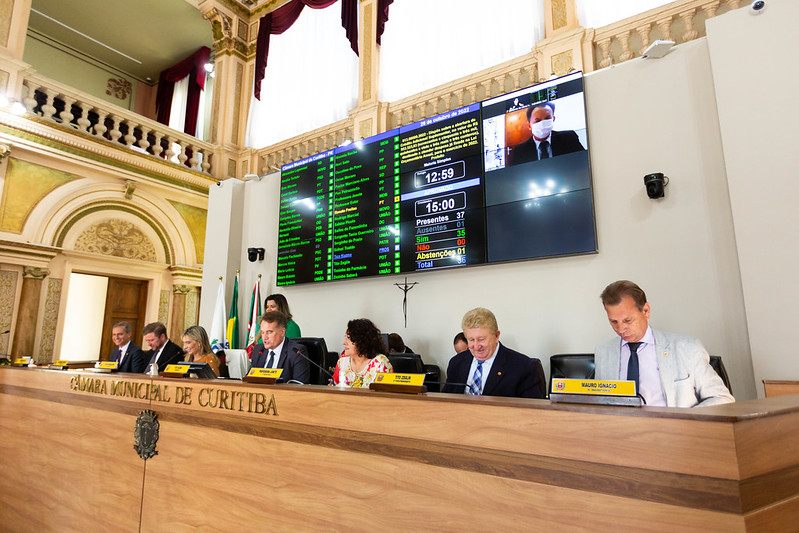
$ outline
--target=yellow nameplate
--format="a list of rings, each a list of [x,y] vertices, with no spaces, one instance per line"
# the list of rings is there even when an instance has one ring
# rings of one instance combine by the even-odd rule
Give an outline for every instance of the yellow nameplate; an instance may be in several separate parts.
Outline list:
[[[57,366],[68,366],[69,362],[68,360],[58,360],[53,363],[52,364],[52,365]]]
[[[15,359],[13,364],[16,365],[25,366],[29,364],[31,360],[31,356],[28,356],[24,357],[20,357],[16,359]]]
[[[385,373],[378,373],[375,379],[375,382],[384,384],[397,385],[405,385],[420,386],[424,384],[425,374],[407,374]]]
[[[552,388],[551,393],[602,395],[623,396],[636,396],[635,381],[604,381],[577,379],[554,378],[552,384]]]
[[[275,378],[276,379],[280,377],[284,369],[278,368],[251,368],[247,376],[250,377]]]
[[[110,361],[99,361],[95,366],[95,368],[108,369],[114,370],[118,368],[118,362]]]
[[[164,371],[166,373],[187,373],[191,369],[190,365],[186,364],[171,364],[167,365]]]

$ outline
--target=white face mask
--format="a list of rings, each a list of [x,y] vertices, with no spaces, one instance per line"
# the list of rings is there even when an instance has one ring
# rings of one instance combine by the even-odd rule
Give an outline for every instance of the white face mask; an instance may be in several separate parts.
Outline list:
[[[543,139],[549,136],[552,130],[553,126],[553,119],[546,119],[539,122],[531,124],[531,129],[534,136],[539,139]]]

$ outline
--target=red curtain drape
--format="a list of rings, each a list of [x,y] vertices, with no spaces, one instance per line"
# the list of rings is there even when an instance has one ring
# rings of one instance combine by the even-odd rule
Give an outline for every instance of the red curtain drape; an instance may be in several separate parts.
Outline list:
[[[261,83],[263,79],[267,62],[270,35],[282,33],[292,26],[299,16],[305,6],[315,9],[327,8],[338,0],[293,0],[273,12],[267,14],[260,19],[256,48],[256,56],[254,94],[255,98],[260,100]],[[341,19],[353,51],[358,54],[358,37],[357,18],[358,0],[341,0]]]
[[[376,32],[376,42],[379,46],[381,43],[381,38],[385,28],[385,24],[388,20],[389,16],[389,8],[390,4],[392,4],[394,0],[378,0],[378,16]]]
[[[196,131],[200,94],[204,87],[206,74],[204,67],[210,56],[210,48],[201,46],[195,53],[173,66],[161,72],[157,92],[156,101],[157,121],[168,125],[169,121],[175,82],[179,81],[185,77],[190,76],[187,100],[187,108],[183,131],[190,135],[194,135]]]

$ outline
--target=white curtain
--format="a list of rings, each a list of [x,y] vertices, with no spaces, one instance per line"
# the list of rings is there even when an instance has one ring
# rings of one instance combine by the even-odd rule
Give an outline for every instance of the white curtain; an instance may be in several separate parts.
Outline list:
[[[598,28],[641,13],[662,5],[669,3],[674,0],[576,0],[578,20],[580,25],[587,28]]]
[[[349,110],[357,105],[358,58],[351,49],[341,24],[341,5],[337,3],[325,9],[305,8],[294,25],[282,34],[271,36],[267,66],[262,84],[260,101],[252,97],[247,129],[246,145],[255,149],[263,147],[347,117]]]
[[[530,52],[536,42],[544,37],[544,21],[543,0],[423,0],[400,0],[390,6],[388,22],[382,39],[379,98],[383,101],[391,102],[436,86]]]
[[[189,76],[187,76],[174,84],[169,123],[168,126],[171,128],[182,132],[184,128],[185,122],[187,99]]]

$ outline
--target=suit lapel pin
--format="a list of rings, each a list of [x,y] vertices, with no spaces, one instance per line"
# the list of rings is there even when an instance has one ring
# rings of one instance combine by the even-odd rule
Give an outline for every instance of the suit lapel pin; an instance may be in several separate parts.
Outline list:
[[[501,370],[500,372],[499,370],[497,373],[498,376],[501,376],[502,374]]]
[[[663,355],[665,356],[663,357],[668,357],[669,353],[665,351],[664,351]]]

